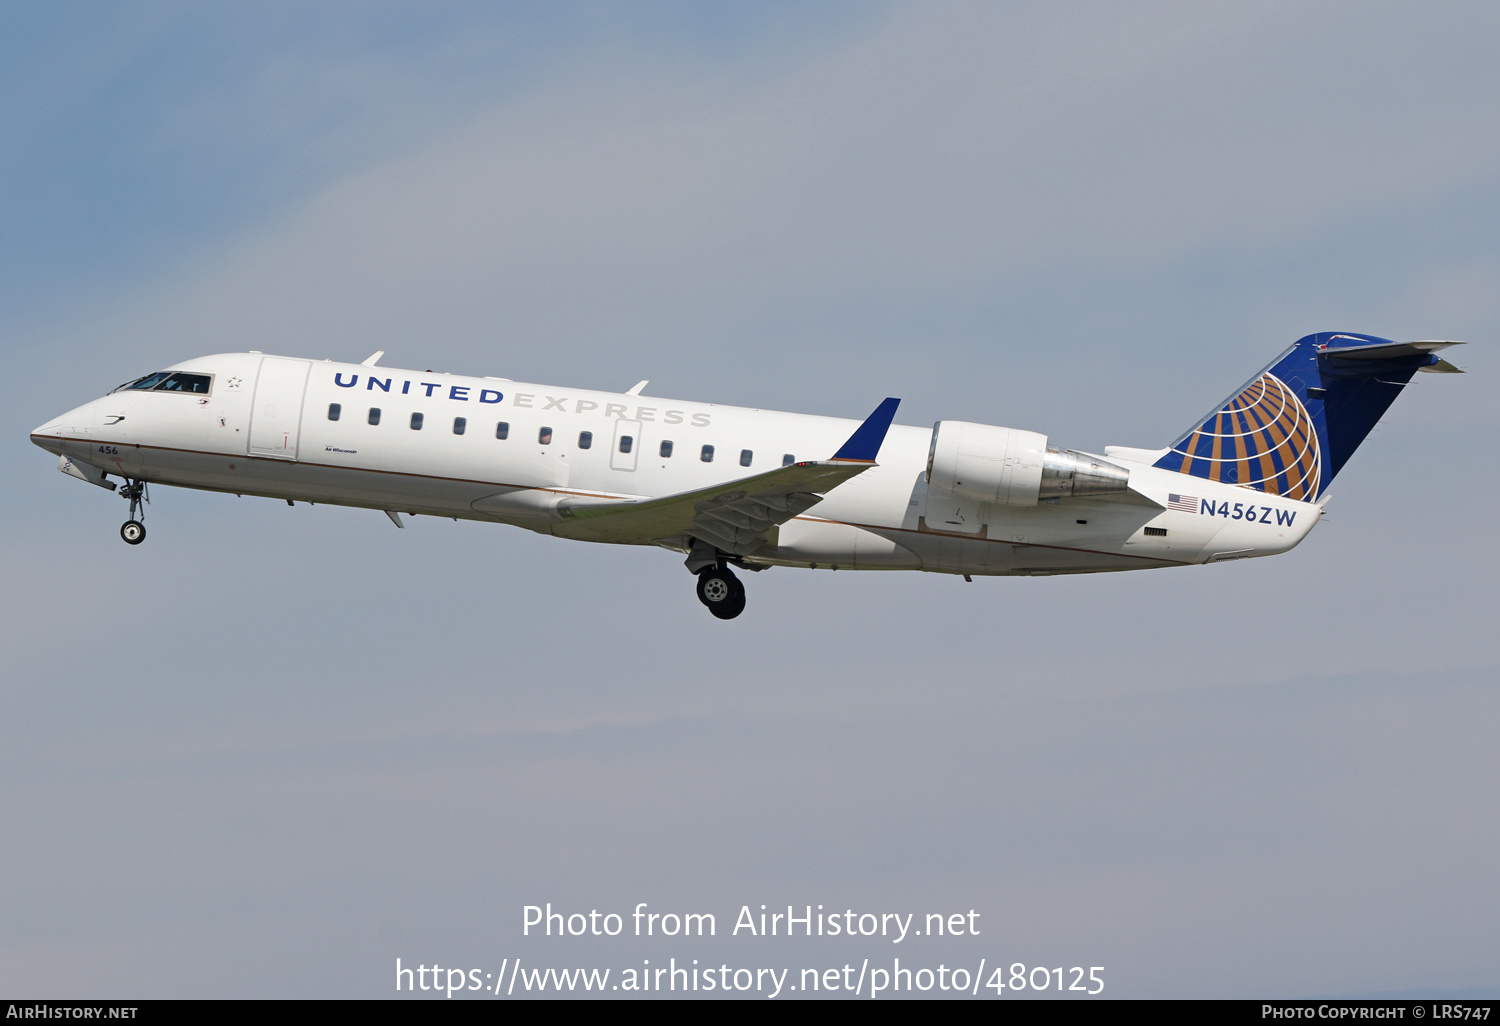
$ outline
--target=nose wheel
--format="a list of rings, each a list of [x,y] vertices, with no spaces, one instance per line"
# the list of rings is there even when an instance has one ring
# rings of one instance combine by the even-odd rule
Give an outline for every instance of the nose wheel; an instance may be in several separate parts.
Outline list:
[[[697,593],[700,600],[716,618],[728,620],[737,617],[745,609],[746,599],[743,583],[727,568],[721,565],[704,569],[698,574]]]
[[[126,484],[117,493],[129,500],[129,519],[120,529],[121,538],[128,544],[137,545],[145,540],[146,530],[142,521],[144,517],[144,506],[150,501],[145,482],[140,480],[132,481],[127,480]],[[137,519],[137,509],[139,509],[141,519]]]

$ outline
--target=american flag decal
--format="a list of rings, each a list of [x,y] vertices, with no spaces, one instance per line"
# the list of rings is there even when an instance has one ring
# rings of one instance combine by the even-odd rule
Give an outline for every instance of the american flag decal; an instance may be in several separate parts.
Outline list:
[[[1200,508],[1198,497],[1182,495],[1175,493],[1168,493],[1168,509],[1186,512],[1198,512]]]

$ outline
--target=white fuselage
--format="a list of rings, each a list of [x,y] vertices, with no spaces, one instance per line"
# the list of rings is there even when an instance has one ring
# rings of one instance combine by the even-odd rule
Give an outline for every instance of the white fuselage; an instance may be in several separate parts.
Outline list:
[[[778,468],[787,460],[827,460],[858,425],[858,421],[440,373],[253,355],[213,355],[171,367],[213,376],[208,394],[118,390],[37,428],[32,440],[50,451],[119,477],[209,490],[506,523],[545,533],[560,523],[556,504],[565,499],[658,497],[709,487]],[[1044,501],[1031,506],[978,503],[927,487],[930,429],[893,425],[879,451],[878,465],[828,492],[820,504],[776,529],[770,545],[746,558],[746,563],[844,569],[906,569],[980,575],[1090,572],[1200,563],[1283,552],[1299,543],[1321,516],[1319,506],[1153,468],[1157,452],[1109,448],[1106,459],[1129,470],[1129,492],[1120,495]]]

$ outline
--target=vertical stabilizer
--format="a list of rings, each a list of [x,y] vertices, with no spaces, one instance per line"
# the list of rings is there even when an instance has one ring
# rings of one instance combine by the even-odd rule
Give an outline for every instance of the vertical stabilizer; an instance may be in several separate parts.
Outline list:
[[[1173,444],[1155,466],[1212,481],[1240,485],[1302,501],[1316,501],[1418,369],[1457,370],[1434,354],[1439,349],[1462,343],[1444,341],[1400,342],[1351,333],[1321,333],[1304,337]]]

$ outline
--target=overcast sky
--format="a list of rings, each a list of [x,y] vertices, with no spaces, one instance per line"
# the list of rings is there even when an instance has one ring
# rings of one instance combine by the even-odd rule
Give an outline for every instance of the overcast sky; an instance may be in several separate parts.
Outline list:
[[[1500,842],[1493,434],[1500,290],[1500,10],[1490,4],[253,3],[198,4],[16,3],[0,9],[0,464],[9,483],[0,565],[0,993],[12,996],[381,996],[393,992],[395,961],[498,971],[502,959],[615,969],[675,958],[754,968],[1002,964],[1099,966],[1114,997],[1490,994],[1500,990]],[[1328,517],[1298,550],[1273,560],[1127,574],[1018,580],[774,570],[748,579],[749,609],[729,624],[707,616],[673,553],[567,543],[490,525],[419,518],[399,534],[377,513],[156,488],[143,547],[119,542],[125,502],[59,474],[27,431],[129,378],[199,354],[244,349],[438,369],[653,394],[854,417],[897,394],[903,424],[960,418],[1042,431],[1064,447],[1159,446],[1301,335],[1325,329],[1474,342],[1450,355],[1467,377],[1419,376],[1333,485]],[[727,935],[742,904],[880,913],[981,912],[979,938],[778,940]],[[549,902],[561,910],[714,912],[713,942],[522,938],[522,906]]]

